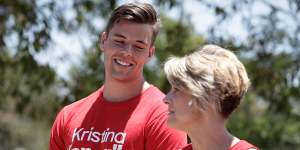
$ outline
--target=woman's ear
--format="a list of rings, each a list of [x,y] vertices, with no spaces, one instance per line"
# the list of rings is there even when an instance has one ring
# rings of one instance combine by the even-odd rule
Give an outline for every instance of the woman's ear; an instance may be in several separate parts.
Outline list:
[[[150,49],[149,57],[152,57],[155,53],[155,46],[152,46]]]
[[[148,60],[147,60],[148,62],[155,53],[155,46],[151,46],[149,50]]]

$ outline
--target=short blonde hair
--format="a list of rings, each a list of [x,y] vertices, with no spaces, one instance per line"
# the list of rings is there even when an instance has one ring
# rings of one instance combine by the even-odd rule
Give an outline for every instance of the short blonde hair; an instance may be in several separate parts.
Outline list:
[[[166,74],[167,78],[172,85],[176,85],[181,90],[189,94],[193,97],[193,106],[201,111],[205,109],[208,103],[212,101],[216,103],[220,112],[222,116],[226,118],[236,109],[247,90],[249,86],[250,82],[246,71],[244,66],[238,59],[235,54],[228,50],[220,47],[216,45],[207,45],[202,48],[195,49],[196,51],[181,58],[175,57],[170,58],[164,65],[164,70]]]

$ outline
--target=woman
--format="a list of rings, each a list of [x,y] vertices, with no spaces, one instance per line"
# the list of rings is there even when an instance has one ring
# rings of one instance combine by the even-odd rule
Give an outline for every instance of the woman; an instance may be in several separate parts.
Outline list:
[[[172,88],[163,101],[169,106],[168,124],[169,126],[186,132],[190,137],[192,144],[185,146],[183,150],[254,150],[258,148],[244,140],[241,140],[228,132],[225,125],[228,118],[232,112],[236,109],[247,90],[249,85],[249,80],[244,66],[231,51],[227,50],[215,45],[208,45],[198,49],[194,52],[181,58],[172,58],[167,61],[164,66],[164,70]]]

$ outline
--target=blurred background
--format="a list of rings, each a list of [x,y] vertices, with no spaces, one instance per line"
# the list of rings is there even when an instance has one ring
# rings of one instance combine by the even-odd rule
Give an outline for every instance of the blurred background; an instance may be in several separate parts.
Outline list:
[[[160,14],[162,26],[159,36],[156,42],[156,55],[146,67],[144,71],[146,79],[166,92],[169,86],[161,68],[164,61],[170,56],[182,56],[197,47],[208,43],[217,44],[234,51],[245,65],[252,82],[251,87],[241,105],[230,119],[228,125],[230,132],[239,137],[248,140],[263,149],[276,150],[300,150],[300,27],[300,0],[283,0],[279,1],[265,0],[167,0],[149,0],[139,2],[148,2],[154,5]],[[103,30],[110,13],[116,6],[128,1],[118,0],[0,0],[0,150],[48,150],[48,141],[51,126],[56,115],[62,107],[86,96],[101,86],[103,82],[104,70],[98,43],[98,36]]]

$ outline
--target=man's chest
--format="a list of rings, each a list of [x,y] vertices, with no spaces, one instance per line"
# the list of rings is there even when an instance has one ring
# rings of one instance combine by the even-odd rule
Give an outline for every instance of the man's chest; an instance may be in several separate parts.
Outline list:
[[[144,149],[145,137],[144,133],[145,127],[145,122],[142,120],[137,121],[137,118],[129,117],[105,117],[104,116],[96,118],[92,117],[90,118],[80,119],[82,121],[77,122],[72,120],[73,123],[67,125],[65,136],[65,142],[68,150],[95,150],[93,149],[102,150],[113,150],[136,149]]]

